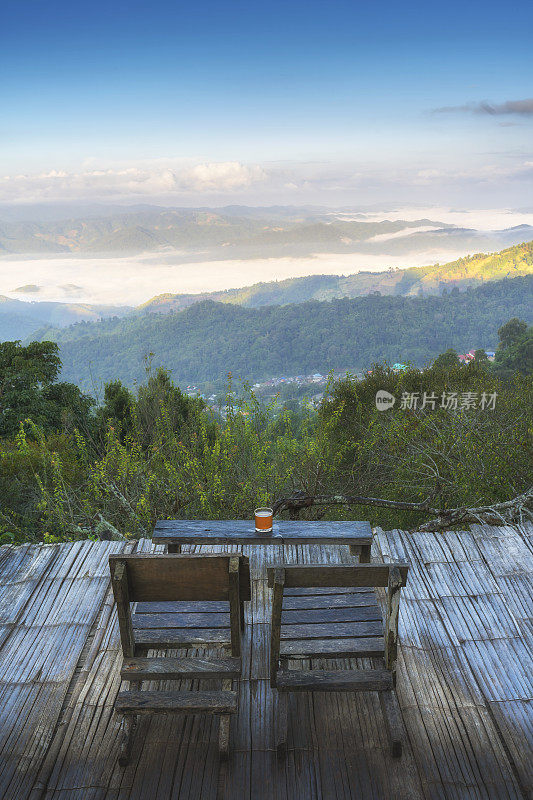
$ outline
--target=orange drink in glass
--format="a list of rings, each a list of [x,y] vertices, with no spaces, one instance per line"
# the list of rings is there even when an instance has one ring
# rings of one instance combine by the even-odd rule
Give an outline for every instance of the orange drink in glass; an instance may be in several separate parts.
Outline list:
[[[255,509],[255,530],[259,532],[271,532],[273,525],[273,509],[268,507],[264,507]]]

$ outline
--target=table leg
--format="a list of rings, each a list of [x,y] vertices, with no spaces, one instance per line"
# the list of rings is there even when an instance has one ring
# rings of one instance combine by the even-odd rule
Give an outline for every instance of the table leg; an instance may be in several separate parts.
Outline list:
[[[370,563],[371,559],[371,545],[362,545],[360,549],[360,554],[359,563]]]

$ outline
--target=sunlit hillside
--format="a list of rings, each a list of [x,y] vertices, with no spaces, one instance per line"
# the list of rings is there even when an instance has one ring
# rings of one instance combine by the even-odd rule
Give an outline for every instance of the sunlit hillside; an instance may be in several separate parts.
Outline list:
[[[141,310],[163,313],[170,310],[179,310],[203,299],[254,307],[266,305],[304,302],[308,300],[328,300],[345,297],[351,298],[378,291],[382,294],[409,296],[421,294],[437,294],[446,288],[474,286],[490,281],[531,274],[533,270],[533,241],[514,246],[497,253],[470,255],[442,265],[436,264],[419,268],[395,269],[382,272],[361,272],[349,276],[329,275],[318,275],[257,284],[239,289],[195,295],[174,295],[170,293],[159,295],[141,306]]]

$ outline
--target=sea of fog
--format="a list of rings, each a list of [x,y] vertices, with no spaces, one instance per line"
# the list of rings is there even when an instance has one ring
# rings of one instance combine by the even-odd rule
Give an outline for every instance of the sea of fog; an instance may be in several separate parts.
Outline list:
[[[0,257],[0,294],[19,299],[38,301],[49,300],[84,303],[137,305],[161,293],[199,293],[240,287],[257,283],[316,274],[351,274],[361,271],[379,271],[397,267],[421,266],[438,262],[444,263],[466,254],[460,249],[451,249],[451,242],[448,248],[425,250],[410,255],[326,254],[317,253],[312,256],[223,260],[199,260],[200,256],[178,251],[151,252],[135,256],[90,258],[66,256],[36,257]],[[331,212],[332,216],[344,219],[356,219],[365,221],[430,219],[480,231],[499,230],[522,224],[533,225],[533,213],[503,209],[465,210],[435,207],[410,207],[378,212]],[[374,236],[374,242],[413,234],[412,229],[393,234]],[[17,288],[30,285],[37,288],[31,292],[16,292]],[[418,231],[431,230],[433,226],[423,226]]]
[[[489,231],[502,230],[520,225],[533,225],[533,211],[518,211],[510,209],[455,209],[437,206],[425,207],[413,207],[399,207],[386,212],[380,211],[366,211],[362,213],[338,212],[331,212],[332,215],[344,220],[372,222],[378,222],[387,219],[393,221],[413,221],[425,218],[454,225],[460,227],[474,229],[480,231]]]
[[[349,254],[345,255],[317,254],[310,257],[261,258],[246,260],[223,260],[192,262],[185,260],[180,253],[150,253],[129,257],[75,258],[67,255],[44,258],[5,257],[0,259],[0,294],[11,298],[29,301],[49,300],[80,303],[137,305],[159,294],[166,293],[198,293],[241,287],[256,283],[317,274],[352,274],[362,270],[375,272],[394,267],[418,266],[455,259],[464,254],[459,251],[449,250],[441,253],[427,252],[406,256]],[[33,291],[15,292],[18,287],[35,286]]]

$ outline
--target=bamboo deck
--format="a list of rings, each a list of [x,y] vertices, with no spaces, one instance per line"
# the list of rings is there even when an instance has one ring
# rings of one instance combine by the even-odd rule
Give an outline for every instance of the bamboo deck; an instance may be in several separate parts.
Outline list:
[[[122,770],[117,763],[120,721],[112,711],[119,684],[120,649],[117,622],[109,587],[108,554],[122,551],[124,543],[110,542],[0,548],[0,799],[5,800],[164,800],[178,798],[193,800],[347,800],[454,799],[523,800],[533,793],[533,591],[533,526],[497,528],[476,526],[465,532],[409,535],[401,531],[374,531],[373,559],[406,560],[410,565],[409,579],[401,600],[398,694],[407,733],[404,755],[398,762],[389,756],[377,694],[297,694],[290,697],[288,753],[280,760],[274,751],[272,721],[273,700],[267,677],[270,605],[264,567],[282,560],[298,563],[353,563],[347,547],[244,547],[252,565],[253,591],[244,638],[244,669],[238,717],[232,720],[230,760],[221,765],[217,748],[218,720],[208,717],[150,717],[140,720],[130,766]],[[137,542],[137,550],[151,551],[151,541]]]

